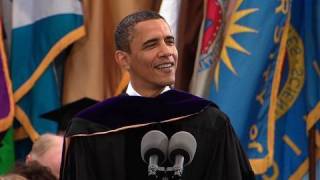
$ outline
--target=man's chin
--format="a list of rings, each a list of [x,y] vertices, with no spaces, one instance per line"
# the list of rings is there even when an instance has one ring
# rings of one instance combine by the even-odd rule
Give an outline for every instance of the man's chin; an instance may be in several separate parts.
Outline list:
[[[166,81],[162,83],[161,82],[161,86],[166,87],[166,86],[170,86],[170,87],[174,85],[175,81],[173,80],[169,80],[171,81]]]

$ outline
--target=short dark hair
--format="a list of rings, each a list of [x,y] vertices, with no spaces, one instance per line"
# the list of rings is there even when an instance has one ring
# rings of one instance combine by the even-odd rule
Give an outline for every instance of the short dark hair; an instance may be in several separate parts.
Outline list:
[[[148,20],[157,19],[161,19],[165,20],[161,15],[153,11],[141,11],[134,13],[127,16],[119,23],[114,34],[116,47],[117,50],[121,50],[126,52],[130,52],[130,48],[129,44],[132,39],[132,32],[135,25],[140,22]]]

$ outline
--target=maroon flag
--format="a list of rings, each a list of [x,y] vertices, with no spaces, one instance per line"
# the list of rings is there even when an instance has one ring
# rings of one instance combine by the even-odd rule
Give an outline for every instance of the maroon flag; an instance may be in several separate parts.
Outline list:
[[[199,29],[200,29],[203,16],[203,10],[204,2],[201,0],[190,0],[186,1],[181,1],[178,21],[177,36],[177,48],[179,53],[179,57],[177,70],[176,75],[175,88],[181,90],[188,91],[193,69],[197,49],[197,45],[199,34]]]

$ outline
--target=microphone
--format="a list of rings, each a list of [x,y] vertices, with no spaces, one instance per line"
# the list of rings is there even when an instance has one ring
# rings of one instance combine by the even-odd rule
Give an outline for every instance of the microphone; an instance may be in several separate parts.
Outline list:
[[[148,163],[148,176],[152,177],[157,178],[157,173],[159,169],[158,163],[159,165],[163,164],[166,160],[167,156],[168,140],[167,136],[162,132],[157,130],[152,130],[145,134],[142,139],[141,144],[141,156],[144,162]]]
[[[187,132],[183,131],[179,131],[172,136],[170,140],[168,150],[169,154],[169,158],[171,162],[174,162],[173,168],[174,174],[172,175],[176,178],[181,178],[182,176],[183,171],[183,167],[189,165],[192,161],[197,147],[197,143],[193,135]]]

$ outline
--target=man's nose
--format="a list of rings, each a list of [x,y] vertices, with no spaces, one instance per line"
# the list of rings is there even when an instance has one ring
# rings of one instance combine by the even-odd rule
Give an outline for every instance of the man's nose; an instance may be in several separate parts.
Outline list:
[[[173,55],[173,46],[171,46],[167,44],[164,42],[162,42],[159,48],[159,56],[162,57],[167,57]]]

